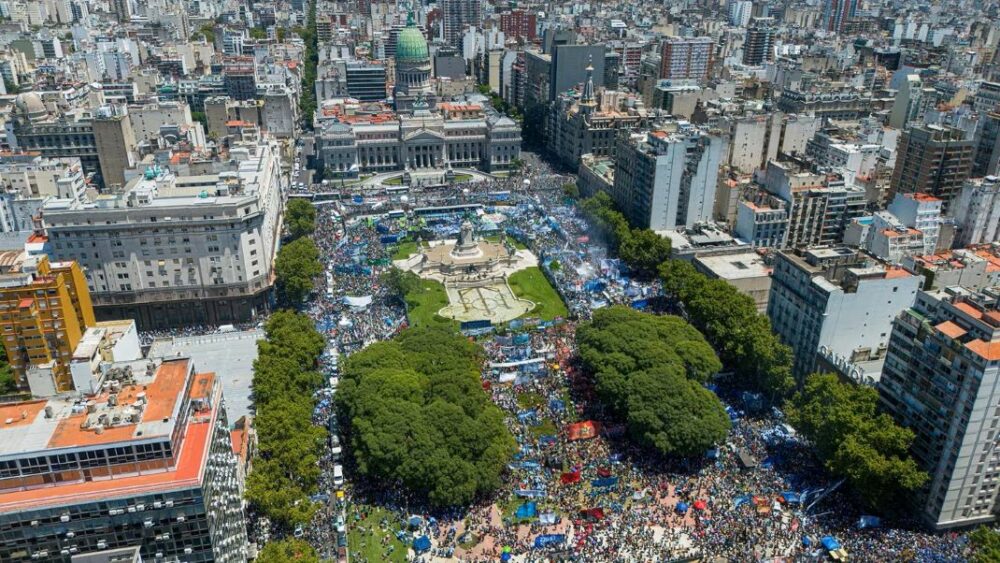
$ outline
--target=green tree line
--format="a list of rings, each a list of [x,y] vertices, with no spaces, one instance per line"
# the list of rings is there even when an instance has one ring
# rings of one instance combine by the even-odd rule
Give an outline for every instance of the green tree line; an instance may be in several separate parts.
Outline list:
[[[308,9],[306,29],[298,29],[298,33],[305,43],[305,66],[303,70],[301,85],[300,106],[303,128],[307,130],[312,130],[313,124],[313,116],[317,107],[317,101],[315,95],[315,83],[317,75],[318,54],[316,18],[316,0],[311,0]]]
[[[314,279],[323,272],[323,266],[319,259],[319,250],[309,235],[315,231],[316,209],[308,200],[294,198],[287,203],[284,220],[289,236],[279,250],[275,260],[275,273],[279,294],[287,303],[293,306],[299,304],[314,288]]]
[[[621,306],[598,309],[590,322],[579,326],[576,333],[580,356],[585,370],[594,375],[597,394],[616,417],[625,422],[628,434],[636,443],[665,455],[696,456],[724,440],[730,427],[730,421],[720,400],[702,385],[722,368],[715,353],[699,332],[680,317],[652,315]]]
[[[832,474],[845,478],[872,508],[886,509],[897,505],[894,501],[913,496],[927,479],[909,454],[913,432],[896,424],[887,414],[879,412],[876,390],[839,382],[835,376],[814,374],[808,377],[795,395],[796,384],[791,374],[792,352],[772,331],[768,317],[757,312],[754,301],[723,280],[711,279],[697,271],[689,262],[669,258],[669,245],[652,250],[652,238],[658,236],[648,229],[633,229],[608,195],[602,192],[581,202],[581,208],[599,234],[607,238],[612,250],[634,270],[646,274],[652,270],[658,272],[666,293],[680,303],[688,321],[701,332],[715,350],[724,366],[733,372],[730,382],[734,387],[759,392],[770,398],[772,403],[786,408],[794,426],[815,445],[818,456]]]
[[[502,474],[517,445],[504,423],[504,415],[482,389],[479,371],[484,356],[480,347],[450,330],[441,328],[410,328],[391,340],[375,344],[343,361],[341,382],[336,395],[337,412],[348,435],[351,452],[360,474],[375,482],[400,483],[413,494],[436,507],[465,505],[500,486]]]
[[[325,340],[308,316],[290,311],[279,311],[271,316],[265,327],[267,339],[258,342],[258,356],[253,365],[253,401],[255,412],[254,426],[258,436],[257,457],[247,481],[246,497],[255,507],[277,524],[289,527],[308,524],[316,508],[308,497],[318,492],[319,462],[327,435],[326,429],[311,424],[314,405],[313,393],[323,385],[323,377],[316,369],[316,363],[325,346]]]

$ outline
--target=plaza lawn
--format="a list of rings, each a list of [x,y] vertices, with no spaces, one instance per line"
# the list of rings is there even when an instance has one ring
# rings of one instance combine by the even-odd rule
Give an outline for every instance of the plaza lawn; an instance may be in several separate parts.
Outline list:
[[[355,520],[353,506],[349,507],[347,511],[346,525],[348,529],[348,549],[351,554],[359,553],[368,561],[387,561],[403,563],[406,559],[407,548],[400,540],[396,539],[395,534],[399,524],[389,512],[383,508],[365,505],[357,507],[367,515],[359,520]],[[390,537],[390,545],[395,546],[395,551],[387,557],[381,543],[383,537]],[[381,524],[383,518],[388,519],[388,527],[383,530]]]
[[[420,290],[407,294],[405,299],[409,309],[408,314],[410,326],[453,326],[457,328],[457,323],[453,320],[442,317],[437,314],[439,310],[448,305],[449,301],[444,285],[439,282],[431,280],[421,280]]]
[[[516,400],[519,407],[523,409],[528,409],[540,406],[544,403],[544,397],[537,393],[533,392],[518,393]]]
[[[392,260],[403,260],[417,252],[417,243],[414,241],[406,241],[399,244],[395,252],[392,257]]]
[[[544,321],[552,320],[558,317],[568,317],[568,311],[561,298],[538,267],[531,267],[514,273],[509,277],[508,282],[515,296],[532,301],[536,304],[535,308],[525,316],[539,317]]]

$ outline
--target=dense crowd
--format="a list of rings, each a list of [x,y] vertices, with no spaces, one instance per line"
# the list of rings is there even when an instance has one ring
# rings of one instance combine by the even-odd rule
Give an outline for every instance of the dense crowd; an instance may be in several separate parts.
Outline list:
[[[827,556],[821,539],[835,537],[854,561],[963,561],[964,537],[929,534],[899,522],[873,529],[859,529],[860,502],[826,475],[811,452],[784,423],[780,411],[760,409],[752,397],[724,396],[733,425],[726,442],[697,460],[654,459],[628,445],[621,428],[607,420],[590,384],[577,367],[574,337],[575,323],[589,318],[592,309],[610,304],[625,304],[640,308],[660,291],[656,285],[637,282],[589,236],[585,220],[564,200],[560,189],[566,179],[539,171],[521,178],[471,185],[463,195],[464,202],[482,202],[489,220],[534,251],[576,320],[545,323],[530,320],[514,323],[512,331],[479,337],[487,356],[482,375],[485,389],[504,411],[519,448],[502,489],[468,509],[444,514],[422,514],[398,486],[384,483],[358,488],[349,483],[347,526],[364,520],[365,506],[380,506],[391,515],[359,532],[365,544],[348,546],[353,560],[364,561],[374,541],[384,561],[394,557],[393,536],[408,542],[425,535],[431,539],[431,551],[411,554],[415,561],[454,556],[466,561],[497,561],[506,552],[521,561],[540,561],[559,552],[586,561],[653,561],[690,556],[736,561]],[[393,247],[381,243],[382,236],[416,227],[412,219],[388,220],[354,216],[342,207],[346,220],[340,223],[321,207],[316,239],[330,273],[329,288],[321,288],[310,313],[338,351],[346,353],[390,336],[406,324],[401,301],[378,283]],[[569,426],[595,420],[598,435],[573,435]],[[372,295],[370,306],[352,309],[342,298]],[[493,206],[490,194],[508,188],[510,200]],[[336,540],[322,530],[313,539],[322,544]],[[446,231],[458,225],[456,218],[441,223]],[[539,538],[552,538],[552,544],[537,549]],[[328,404],[321,402],[319,415],[327,415]],[[335,491],[325,480],[323,490]]]

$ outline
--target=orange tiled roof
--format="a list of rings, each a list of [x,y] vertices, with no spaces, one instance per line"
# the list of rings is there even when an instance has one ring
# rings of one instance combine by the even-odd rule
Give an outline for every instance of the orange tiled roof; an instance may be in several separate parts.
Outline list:
[[[972,317],[979,320],[982,316],[982,314],[979,310],[965,302],[960,302],[955,304],[955,308],[959,309]]]
[[[1000,341],[986,342],[980,339],[977,339],[966,344],[966,348],[970,350],[988,361],[995,361],[1000,360]]]
[[[947,336],[953,339],[957,339],[966,334],[966,331],[950,320],[937,324],[935,328]]]

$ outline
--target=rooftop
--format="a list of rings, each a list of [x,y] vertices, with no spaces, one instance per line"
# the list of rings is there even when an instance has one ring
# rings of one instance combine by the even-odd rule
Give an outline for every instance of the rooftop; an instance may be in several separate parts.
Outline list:
[[[45,400],[0,405],[0,459],[23,456],[46,450],[103,445],[143,438],[170,436],[178,419],[181,395],[192,368],[188,358],[177,358],[161,362],[139,361],[114,364],[107,374],[105,386],[99,394],[90,397],[66,396]],[[209,377],[214,378],[214,374],[198,375],[199,380]]]

